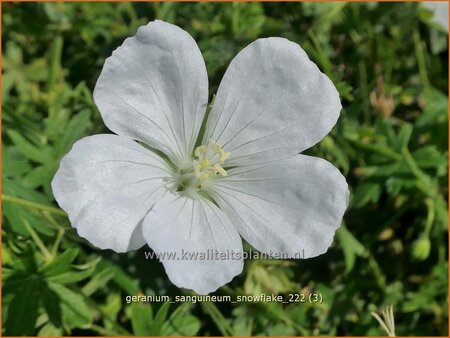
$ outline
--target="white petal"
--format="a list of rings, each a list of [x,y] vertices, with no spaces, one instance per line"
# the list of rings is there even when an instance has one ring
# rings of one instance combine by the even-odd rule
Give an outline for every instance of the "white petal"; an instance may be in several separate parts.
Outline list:
[[[53,193],[60,207],[66,211],[73,226],[77,228],[78,233],[99,248],[122,252],[132,249],[136,249],[145,244],[141,234],[139,224],[145,215],[162,193],[170,175],[169,169],[161,158],[129,138],[105,134],[86,137],[75,143],[72,149],[62,160],[59,168],[52,182]]]
[[[231,156],[227,161],[228,166],[257,164],[284,158],[302,151],[319,142],[331,129],[335,124],[342,106],[336,89],[330,79],[317,68],[298,44],[282,38],[267,38],[255,41],[239,53],[230,64],[221,83],[208,119],[204,140],[213,139],[222,145],[226,151],[231,152]]]
[[[432,15],[431,21],[433,21],[437,23],[442,26],[443,30],[444,28],[448,33],[448,27],[449,25],[448,20],[449,6],[448,2],[421,2],[422,5],[427,9],[433,12],[433,17]]]
[[[177,26],[160,21],[155,21],[139,28],[135,36],[126,39],[106,61],[95,88],[94,99],[108,128],[118,134],[142,141],[151,146],[164,152],[174,160],[181,161],[192,152],[206,108],[208,97],[208,81],[204,61],[196,43],[188,33]]]
[[[206,200],[172,195],[166,197],[164,202],[157,203],[144,220],[143,227],[144,237],[151,248],[157,253],[176,253],[177,259],[161,259],[170,280],[177,286],[194,290],[199,294],[206,294],[214,291],[221,286],[231,281],[233,277],[239,274],[243,268],[241,239],[235,228],[217,206]],[[202,252],[205,256],[209,253],[209,260],[200,259]],[[188,259],[188,257],[195,257],[198,259]],[[223,255],[221,260],[219,255]]]
[[[261,167],[243,167],[230,170],[228,177],[218,179],[212,183],[213,197],[224,212],[231,220],[242,236],[253,246],[257,249],[273,255],[286,255],[293,258],[307,258],[316,256],[325,252],[331,244],[335,231],[339,226],[348,204],[348,187],[344,177],[333,165],[323,159],[302,155],[297,155],[287,159]]]

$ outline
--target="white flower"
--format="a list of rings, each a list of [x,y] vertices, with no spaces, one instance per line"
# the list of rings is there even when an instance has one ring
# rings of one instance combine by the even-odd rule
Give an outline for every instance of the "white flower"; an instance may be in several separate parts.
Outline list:
[[[313,257],[326,252],[341,221],[348,202],[348,189],[345,179],[335,167],[325,160],[298,154],[321,140],[336,123],[341,107],[339,96],[333,84],[309,59],[299,45],[282,38],[259,39],[242,50],[230,64],[221,83],[208,118],[200,146],[195,146],[206,110],[208,97],[208,83],[205,65],[196,43],[188,33],[176,26],[159,20],[139,28],[135,36],[127,39],[106,61],[94,91],[94,98],[107,127],[118,135],[105,134],[91,136],[78,141],[63,159],[52,183],[54,196],[80,235],[99,248],[123,252],[140,248],[146,243],[156,252],[178,252],[178,259],[162,260],[167,273],[173,284],[206,294],[227,283],[244,269],[242,259],[186,260],[181,257],[182,252],[198,253],[211,252],[242,254],[241,236],[257,249],[267,253],[282,253],[291,257]]]
[[[444,2],[422,2],[422,5],[428,10],[432,11],[433,15],[430,20],[433,22],[437,23],[439,25],[448,32],[448,9],[449,11],[448,2],[446,1]]]

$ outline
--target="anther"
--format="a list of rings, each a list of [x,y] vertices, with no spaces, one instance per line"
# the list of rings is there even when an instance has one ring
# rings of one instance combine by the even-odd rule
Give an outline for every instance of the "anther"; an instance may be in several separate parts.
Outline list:
[[[224,162],[230,155],[230,153],[223,150],[220,144],[216,142],[212,139],[208,140],[208,145],[201,145],[195,149],[194,154],[196,158],[193,162],[193,168],[196,176],[198,180],[197,185],[200,189],[204,189],[205,185],[205,181],[209,178],[213,177],[218,174],[222,176],[226,176],[228,175],[226,171],[222,166]]]

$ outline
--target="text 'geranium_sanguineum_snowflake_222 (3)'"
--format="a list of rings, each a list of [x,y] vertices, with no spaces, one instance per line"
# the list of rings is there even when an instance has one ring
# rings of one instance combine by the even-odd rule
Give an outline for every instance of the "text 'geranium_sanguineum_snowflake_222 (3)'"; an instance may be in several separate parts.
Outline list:
[[[180,287],[191,289],[200,294],[207,294],[231,281],[243,268],[243,249],[241,237],[259,251],[273,256],[277,253],[292,258],[310,258],[326,253],[348,205],[348,185],[340,171],[326,160],[300,154],[304,150],[319,142],[335,125],[342,107],[338,92],[329,78],[318,69],[299,45],[286,39],[275,37],[258,39],[239,52],[227,68],[208,113],[208,79],[204,60],[194,39],[185,31],[177,26],[161,21],[153,21],[138,29],[136,35],[127,39],[106,60],[94,90],[94,100],[105,124],[114,134],[93,135],[79,140],[63,158],[52,182],[52,188],[56,201],[67,213],[71,223],[78,233],[96,247],[121,252],[136,250],[147,244],[156,253],[174,253],[169,259],[160,259],[171,282]],[[207,259],[181,259],[186,252],[195,253],[215,252]]]

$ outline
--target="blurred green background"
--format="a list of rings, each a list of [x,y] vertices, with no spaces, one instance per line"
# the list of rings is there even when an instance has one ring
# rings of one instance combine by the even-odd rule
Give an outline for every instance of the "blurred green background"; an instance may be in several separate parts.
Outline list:
[[[448,57],[447,32],[431,20],[432,14],[416,3],[48,3],[2,3],[2,132],[3,184],[2,273],[3,335],[385,335],[384,331],[371,314],[393,304],[397,335],[447,335],[448,329],[448,241],[447,195],[448,191]],[[174,296],[192,294],[171,285],[160,262],[144,260],[144,250],[123,254],[98,250],[77,235],[62,210],[58,209],[49,185],[62,157],[75,141],[87,135],[107,132],[93,101],[92,92],[105,58],[141,25],[156,18],[174,23],[188,31],[197,41],[206,61],[210,82],[210,96],[214,94],[231,59],[245,46],[259,37],[282,36],[301,44],[311,58],[333,81],[339,90],[344,108],[333,132],[307,153],[326,158],[337,166],[347,178],[351,191],[350,206],[328,252],[317,258],[305,260],[252,260],[245,263],[244,272],[218,291],[216,295],[320,293],[323,298],[322,304],[298,303],[231,303],[127,304],[124,296],[142,293]]]

